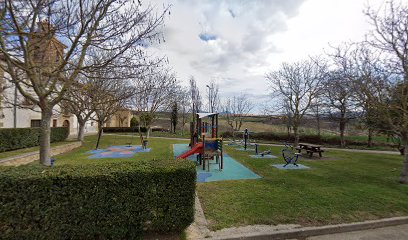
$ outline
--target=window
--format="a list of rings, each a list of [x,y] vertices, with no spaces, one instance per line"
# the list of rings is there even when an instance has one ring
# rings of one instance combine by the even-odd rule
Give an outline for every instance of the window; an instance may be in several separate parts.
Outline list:
[[[57,127],[57,119],[53,119],[53,125],[51,126],[56,127]]]
[[[41,125],[41,120],[31,120],[31,127],[40,127]]]

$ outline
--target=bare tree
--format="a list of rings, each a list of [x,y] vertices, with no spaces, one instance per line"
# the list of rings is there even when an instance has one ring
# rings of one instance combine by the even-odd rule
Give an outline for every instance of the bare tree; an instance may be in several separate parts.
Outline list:
[[[207,95],[209,110],[209,112],[217,112],[220,105],[219,90],[219,85],[214,82],[214,80],[212,80],[208,86],[207,84],[208,90]]]
[[[272,93],[281,100],[282,105],[287,104],[288,108],[292,115],[292,124],[295,140],[294,145],[297,146],[299,142],[299,126],[301,120],[309,109],[313,101],[316,97],[322,87],[321,83],[325,76],[326,72],[326,62],[319,59],[315,60],[310,59],[304,61],[296,62],[291,64],[285,63],[282,64],[279,70],[270,72],[265,75],[271,86]]]
[[[312,113],[316,120],[317,134],[320,140],[321,134],[321,119],[323,107],[322,98],[322,94],[320,93],[321,94],[317,94],[314,100],[311,105],[310,109]],[[289,135],[289,128],[288,130],[288,137]],[[322,90],[321,92],[323,92]]]
[[[53,109],[63,98],[66,92],[70,90],[80,71],[90,69],[103,68],[115,60],[126,66],[133,61],[139,61],[144,58],[142,45],[161,36],[157,31],[163,22],[163,18],[166,8],[161,15],[154,14],[154,9],[150,6],[142,7],[138,1],[104,0],[81,1],[63,0],[59,1],[41,0],[34,1],[26,0],[3,0],[0,16],[2,24],[0,31],[0,52],[4,56],[6,63],[5,71],[9,73],[13,82],[23,96],[41,109],[40,162],[45,165],[50,165],[50,122]],[[98,51],[106,52],[108,57],[97,65],[86,65],[86,59],[90,49],[98,49]]]
[[[240,95],[232,97],[233,98],[227,98],[223,106],[223,112],[224,112],[227,123],[231,128],[233,135],[233,139],[235,139],[235,132],[240,130],[244,121],[244,119],[250,112],[253,108],[253,105],[246,95],[241,93]]]
[[[329,118],[335,121],[339,124],[340,140],[341,147],[343,148],[346,146],[345,137],[345,133],[346,127],[349,121],[354,118],[355,104],[353,100],[354,93],[353,82],[348,77],[341,69],[337,69],[329,72],[329,76],[325,82],[324,85],[325,90],[323,92],[325,109],[327,114]]]
[[[196,82],[193,76],[191,76],[190,79],[190,87],[191,105],[191,110],[193,122],[192,121],[193,127],[193,129],[196,129],[196,114],[201,110],[202,104],[200,93],[198,87],[196,86]]]
[[[178,101],[180,106],[181,114],[181,129],[183,135],[184,133],[184,129],[186,124],[188,120],[188,115],[190,103],[189,93],[187,89],[183,88],[181,88],[178,93],[179,97],[179,99]]]
[[[188,89],[185,88],[179,85],[177,85],[173,95],[173,98],[168,101],[168,105],[167,110],[169,111],[173,111],[174,104],[177,103],[177,109],[181,112],[177,115],[181,115],[181,124],[180,128],[182,132],[183,135],[184,133],[184,128],[189,118],[188,119],[187,113],[189,112],[190,104],[190,98]],[[173,119],[174,116],[170,116],[170,119]],[[174,132],[176,131],[174,128]]]
[[[111,119],[113,115],[119,111],[124,109],[129,101],[129,98],[134,94],[134,90],[125,84],[125,82],[117,80],[113,80],[100,75],[99,78],[95,78],[91,79],[90,88],[92,90],[89,97],[90,97],[92,105],[92,111],[95,112],[95,120],[98,124],[98,137],[95,149],[98,149],[100,140],[103,130],[103,126]]]
[[[92,84],[94,82],[88,80],[83,76],[79,76],[77,82],[72,86],[70,91],[68,91],[64,98],[64,100],[60,103],[60,107],[62,111],[66,111],[76,116],[78,123],[78,127],[77,140],[84,142],[84,131],[86,123],[91,117],[94,112],[91,97],[95,88]]]
[[[144,114],[144,117],[140,119],[143,124],[147,127],[147,134],[149,138],[151,123],[155,120],[155,115],[158,110],[167,108],[177,91],[177,80],[174,73],[173,73],[166,68],[154,68],[156,69],[151,69],[151,73],[139,79],[136,85],[137,92],[132,98],[133,105],[136,107],[137,111]]]
[[[383,76],[384,72],[383,68],[384,68],[380,58],[381,56],[380,52],[370,47],[363,43],[355,44],[355,49],[352,50],[349,56],[351,64],[348,65],[352,66],[352,70],[350,74],[353,80],[353,91],[356,104],[357,110],[361,111],[359,115],[359,121],[367,130],[368,134],[367,143],[368,147],[372,147],[373,134],[375,130],[382,132],[388,131],[384,129],[380,119],[382,114],[377,114],[377,107],[375,99],[372,98],[381,95],[384,77]]]
[[[369,7],[366,12],[373,29],[368,36],[368,44],[384,53],[384,65],[390,70],[390,81],[385,82],[386,84],[381,92],[387,92],[387,95],[380,95],[375,98],[383,116],[386,120],[391,131],[396,135],[400,137],[405,147],[405,158],[399,181],[402,183],[408,183],[408,89],[408,7],[401,4],[395,5],[393,1],[390,1],[381,9],[373,11]]]

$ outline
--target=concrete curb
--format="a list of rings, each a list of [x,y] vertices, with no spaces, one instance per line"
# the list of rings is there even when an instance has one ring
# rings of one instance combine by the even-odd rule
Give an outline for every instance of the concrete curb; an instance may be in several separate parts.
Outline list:
[[[208,228],[208,224],[206,219],[200,202],[197,194],[196,192],[195,199],[195,206],[194,221],[185,231],[187,235],[187,239],[195,240],[196,239],[202,239],[206,238],[210,236],[210,231]]]
[[[292,229],[290,230],[274,231],[256,232],[241,234],[225,236],[216,236],[211,239],[225,240],[252,239],[262,240],[263,239],[295,239],[299,238],[301,239],[314,236],[325,235],[339,233],[356,231],[363,230],[386,227],[405,224],[408,224],[408,217],[396,217],[390,218],[377,220],[373,220],[346,224],[330,225],[318,227],[308,227]]]

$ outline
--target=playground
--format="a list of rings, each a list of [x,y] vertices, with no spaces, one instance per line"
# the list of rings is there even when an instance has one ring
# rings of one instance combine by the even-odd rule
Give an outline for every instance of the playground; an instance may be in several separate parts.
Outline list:
[[[210,166],[211,166],[209,170],[202,170],[201,166],[197,166],[197,182],[207,182],[229,180],[234,180],[255,179],[259,179],[260,177],[252,171],[247,168],[228,155],[224,153],[224,170],[220,171],[215,161],[210,161]],[[175,158],[185,152],[189,150],[188,144],[173,144],[173,152]],[[188,159],[195,162],[197,157],[193,155],[188,157]]]
[[[407,215],[408,211],[408,186],[397,184],[396,178],[402,163],[399,155],[360,153],[356,153],[333,150],[325,151],[325,157],[333,159],[329,161],[312,160],[305,158],[299,159],[297,163],[310,167],[306,169],[292,170],[274,168],[273,164],[285,164],[281,152],[284,147],[259,145],[259,152],[271,151],[274,158],[253,158],[249,155],[255,155],[255,151],[252,147],[246,151],[235,150],[239,146],[229,146],[227,142],[223,147],[224,157],[224,168],[221,172],[213,159],[209,172],[197,166],[198,175],[212,173],[221,175],[212,177],[217,181],[212,181],[211,177],[207,177],[206,182],[197,182],[197,192],[210,228],[214,230],[228,227],[255,224],[300,224],[306,226],[321,225]],[[189,140],[182,140],[155,138],[150,138],[148,144],[149,152],[137,152],[132,157],[110,158],[88,158],[92,155],[88,152],[94,148],[96,136],[90,136],[85,138],[83,146],[70,152],[56,157],[56,165],[74,164],[78,165],[91,164],[102,164],[116,162],[127,162],[144,160],[155,161],[155,159],[173,159],[188,148]],[[254,178],[221,180],[221,176],[234,168],[229,165],[229,157],[238,164],[253,173]],[[112,146],[127,146],[132,135],[104,135],[101,140],[100,149],[107,149]],[[192,155],[189,159],[196,162],[196,156]],[[131,145],[141,145],[134,141]]]
[[[245,135],[236,143],[220,139],[212,125],[212,120],[206,120],[207,124],[200,124],[200,137],[193,135],[196,139],[178,140],[174,139],[150,138],[144,150],[138,136],[117,134],[113,135],[104,135],[101,140],[99,150],[94,151],[96,136],[86,137],[83,146],[68,153],[56,157],[56,165],[73,164],[77,165],[92,164],[103,164],[115,162],[154,161],[161,159],[175,159],[190,151],[186,158],[196,164],[197,176],[197,193],[210,228],[216,230],[228,227],[257,224],[298,224],[306,226],[343,223],[404,215],[408,214],[408,186],[397,184],[396,176],[402,164],[400,156],[374,153],[360,153],[331,150],[325,150],[323,159],[310,159],[306,157],[294,158],[296,150],[289,147],[257,145],[252,141],[243,146]],[[218,138],[221,144],[209,144],[209,152],[205,152],[206,141],[213,141]],[[110,157],[91,157],[103,153]],[[197,141],[191,147],[191,141]],[[331,161],[323,161],[324,157]],[[284,156],[292,159],[287,161]],[[198,156],[201,152],[203,159]]]

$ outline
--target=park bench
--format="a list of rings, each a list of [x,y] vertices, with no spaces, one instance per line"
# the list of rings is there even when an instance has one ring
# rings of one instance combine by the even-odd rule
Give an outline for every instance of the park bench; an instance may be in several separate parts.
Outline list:
[[[310,158],[313,156],[313,153],[318,153],[320,158],[321,156],[322,158],[322,152],[324,152],[320,145],[316,145],[305,143],[299,143],[299,145],[300,146],[296,147],[296,151],[297,149],[300,154],[302,150],[305,150],[307,154]]]

